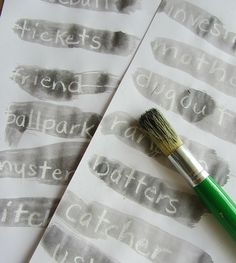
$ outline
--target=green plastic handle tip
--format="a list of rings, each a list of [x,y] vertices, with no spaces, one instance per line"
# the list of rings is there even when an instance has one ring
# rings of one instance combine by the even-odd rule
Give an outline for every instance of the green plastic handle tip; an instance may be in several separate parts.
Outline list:
[[[233,238],[236,242],[236,205],[234,202],[220,186],[215,182],[213,178],[209,176],[206,179],[196,186],[194,188],[199,197],[211,213],[217,218],[220,223],[228,232]]]

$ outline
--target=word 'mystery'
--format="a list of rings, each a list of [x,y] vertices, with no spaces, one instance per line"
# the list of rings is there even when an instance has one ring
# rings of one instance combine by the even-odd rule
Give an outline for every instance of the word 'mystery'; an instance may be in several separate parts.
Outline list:
[[[14,29],[20,39],[34,43],[37,43],[46,46],[54,47],[59,48],[80,48],[96,52],[112,54],[123,56],[131,55],[136,48],[138,44],[139,40],[137,37],[130,35],[120,31],[115,32],[90,28],[81,25],[75,24],[67,24],[57,23],[49,21],[43,20],[39,20],[21,19],[16,22]]]
[[[196,196],[170,187],[167,183],[157,177],[152,176],[141,171],[136,170],[116,160],[111,160],[105,157],[96,155],[89,162],[89,167],[92,173],[105,183],[107,185],[114,190],[137,203],[155,212],[168,216],[181,223],[191,227],[200,220],[205,210]]]
[[[31,197],[29,198],[20,198],[0,199],[0,226],[15,227],[46,227],[55,210],[57,206],[59,201],[58,199],[38,198]]]
[[[216,47],[232,55],[236,55],[236,33],[231,32],[227,30],[223,24],[217,17],[194,5],[186,1],[172,0],[164,0],[158,11],[163,12],[172,19],[184,26],[197,35],[201,37]]]
[[[137,69],[133,75],[133,81],[138,91],[144,96],[167,110],[170,110],[182,116],[186,120],[201,129],[229,142],[236,143],[236,112],[227,109],[214,101],[214,99],[205,92],[193,89],[182,85],[166,77],[142,68]]]
[[[11,104],[6,112],[7,118],[6,134],[6,138],[10,145],[17,144],[21,137],[23,133],[27,130],[32,130],[59,137],[64,138],[91,138],[101,120],[101,116],[95,113],[86,112],[82,112],[79,108],[59,105],[56,105],[43,102],[26,102],[24,103],[15,103]]]
[[[153,53],[155,58],[160,62],[167,65],[183,71],[202,81],[203,81],[210,85],[214,88],[230,96],[236,97],[236,73],[235,66],[226,62],[203,51],[187,44],[181,42],[166,38],[158,38],[151,43]]]
[[[124,112],[114,112],[109,114],[104,117],[101,123],[101,132],[105,135],[113,135],[119,140],[133,148],[138,150],[144,153],[153,158],[161,164],[168,168],[173,169],[173,167],[170,163],[168,159],[162,155],[160,151],[150,138],[150,137],[143,133],[143,132],[135,119],[131,117],[128,113]],[[186,138],[182,138],[184,142],[191,150],[195,156],[198,160],[217,182],[222,185],[226,184],[228,179],[228,175],[230,172],[228,164],[218,156],[214,150],[202,145],[197,142],[192,141]],[[162,96],[160,101],[164,101],[164,96]]]
[[[118,211],[112,208],[105,206],[98,202],[92,202],[87,204],[73,193],[67,190],[56,212],[56,216],[75,232],[90,238],[107,240],[112,239],[125,244],[141,256],[155,263],[160,263],[164,262],[169,263],[212,263],[211,257],[205,252],[186,241],[179,239],[157,227],[150,224],[140,219]],[[179,255],[186,255],[183,257],[179,257]]]
[[[64,142],[62,143],[54,144],[45,146],[27,149],[23,149],[9,150],[0,152],[0,178],[17,178],[35,180],[41,182],[39,183],[61,185],[59,184],[67,185],[72,177],[77,167],[78,163],[82,157],[88,143],[86,142]]]
[[[66,70],[51,69],[45,69],[33,66],[26,66],[22,65],[17,67],[14,72],[12,79],[23,89],[30,94],[42,100],[69,100],[78,99],[80,95],[87,94],[94,94],[114,91],[118,87],[119,78],[109,73],[96,71],[79,73],[74,73],[70,71]]]
[[[140,0],[41,0],[43,1],[51,3],[58,4],[68,7],[75,8],[79,8],[93,10],[97,11],[116,12],[125,13],[129,13],[133,12],[140,7]]]
[[[73,236],[68,233],[64,232],[58,225],[52,224],[47,228],[45,233],[40,244],[42,245],[44,249],[48,252],[52,259],[59,263],[65,262],[82,263],[117,263],[119,262],[109,258],[101,251],[93,245],[86,241],[83,237]]]

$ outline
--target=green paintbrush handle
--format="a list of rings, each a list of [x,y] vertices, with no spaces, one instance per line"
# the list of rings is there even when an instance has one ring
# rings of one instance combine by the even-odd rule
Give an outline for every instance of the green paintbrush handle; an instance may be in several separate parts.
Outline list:
[[[201,182],[201,183],[194,187],[195,190],[198,195],[202,201],[208,209],[218,220],[229,233],[233,238],[236,242],[236,205],[233,201],[220,186],[216,183],[212,177],[208,176],[208,177]]]

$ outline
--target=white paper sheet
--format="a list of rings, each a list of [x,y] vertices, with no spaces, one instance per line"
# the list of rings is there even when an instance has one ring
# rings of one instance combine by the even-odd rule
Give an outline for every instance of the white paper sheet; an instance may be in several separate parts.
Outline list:
[[[154,0],[144,1],[102,1],[84,1],[8,0],[4,6],[0,26],[1,37],[0,46],[0,81],[1,85],[0,102],[0,134],[0,247],[1,255],[0,262],[13,263],[27,262],[40,238],[57,203],[74,172],[83,153],[95,130],[113,94],[152,18],[159,2]]]
[[[158,107],[167,117],[182,137],[185,142],[202,164],[232,197],[236,202],[235,125],[235,67],[236,63],[235,52],[235,36],[236,28],[234,20],[235,1],[197,1],[182,2],[174,1],[163,1],[157,14],[106,113],[58,207],[31,261],[32,263],[49,262],[115,262],[196,263],[221,262],[234,263],[236,258],[235,243],[213,218],[200,204],[193,191],[162,156],[147,136],[142,133],[137,125],[137,120],[144,111],[152,107]]]

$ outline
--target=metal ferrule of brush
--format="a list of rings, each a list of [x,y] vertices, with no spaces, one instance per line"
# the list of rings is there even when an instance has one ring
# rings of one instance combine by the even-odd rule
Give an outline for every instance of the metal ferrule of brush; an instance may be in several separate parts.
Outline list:
[[[176,168],[180,174],[182,174],[189,182],[192,187],[196,186],[208,177],[209,175],[204,169],[201,165],[191,153],[184,145],[181,145],[181,146],[168,156],[168,158]]]

